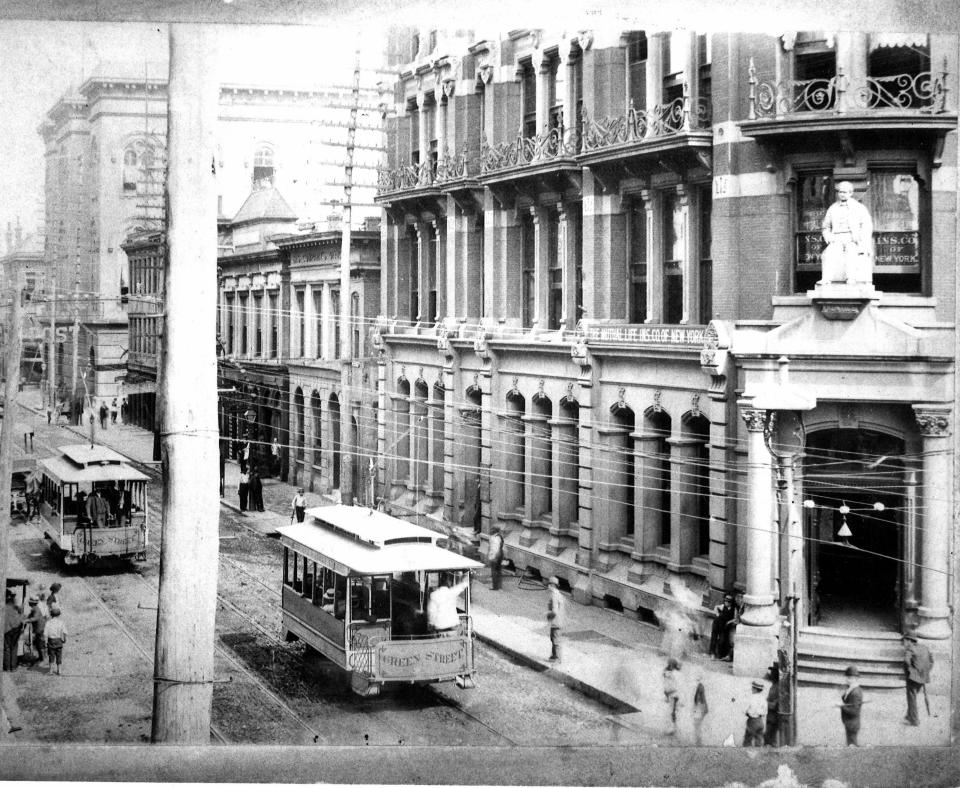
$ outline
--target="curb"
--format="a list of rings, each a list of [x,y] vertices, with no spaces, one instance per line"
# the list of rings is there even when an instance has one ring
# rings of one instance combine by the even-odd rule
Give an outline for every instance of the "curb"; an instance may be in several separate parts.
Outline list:
[[[477,639],[495,649],[509,656],[524,665],[578,692],[599,702],[612,709],[616,713],[631,713],[640,711],[640,709],[613,695],[597,687],[554,667],[548,665],[539,660],[502,643],[474,629],[474,634]]]

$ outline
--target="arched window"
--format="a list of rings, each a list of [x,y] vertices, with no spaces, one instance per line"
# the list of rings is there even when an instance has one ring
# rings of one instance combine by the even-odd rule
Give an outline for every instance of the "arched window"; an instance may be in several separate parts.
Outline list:
[[[137,153],[135,149],[131,147],[125,150],[123,157],[122,180],[122,188],[124,192],[135,192],[137,188],[137,184],[139,173],[139,161]]]
[[[275,171],[274,162],[274,152],[273,147],[268,144],[261,144],[256,149],[254,155],[254,162],[252,179],[254,187],[265,182],[268,186],[273,184]]]

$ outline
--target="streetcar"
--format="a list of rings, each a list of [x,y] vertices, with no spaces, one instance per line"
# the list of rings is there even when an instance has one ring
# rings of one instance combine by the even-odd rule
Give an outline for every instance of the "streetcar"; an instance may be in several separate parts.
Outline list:
[[[148,518],[147,485],[149,477],[132,466],[128,458],[105,446],[93,444],[59,446],[54,456],[37,461],[41,478],[40,511],[45,537],[50,541],[50,549],[61,558],[65,565],[91,565],[108,556],[122,559],[145,560],[148,541]],[[90,502],[92,495],[101,498],[99,502]]]
[[[483,564],[441,547],[444,535],[375,510],[357,506],[334,505],[307,509],[305,521],[277,528],[284,554],[282,585],[282,629],[287,642],[300,640],[347,672],[353,692],[363,696],[377,696],[384,686],[454,681],[461,689],[474,687],[474,636],[470,611],[470,575]],[[456,606],[460,624],[442,632],[428,631],[426,611],[431,591],[445,582],[460,583],[467,581]]]

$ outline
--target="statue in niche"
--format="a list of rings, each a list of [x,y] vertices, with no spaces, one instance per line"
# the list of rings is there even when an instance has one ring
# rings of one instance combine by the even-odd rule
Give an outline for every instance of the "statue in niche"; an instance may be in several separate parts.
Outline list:
[[[852,197],[853,187],[849,181],[841,181],[836,188],[837,199],[828,209],[824,217],[822,228],[823,239],[826,245],[821,255],[822,277],[818,284],[842,283],[857,284],[872,284],[873,268],[873,223],[868,209],[860,202]]]

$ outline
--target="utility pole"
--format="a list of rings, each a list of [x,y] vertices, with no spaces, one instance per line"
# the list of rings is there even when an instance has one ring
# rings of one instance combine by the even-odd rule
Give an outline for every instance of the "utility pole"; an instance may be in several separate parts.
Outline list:
[[[15,274],[15,285],[11,292],[11,304],[8,313],[9,317],[6,353],[6,377],[4,395],[4,417],[0,423],[0,585],[5,590],[8,571],[11,525],[10,512],[12,463],[13,459],[14,431],[16,422],[15,405],[19,386],[20,368],[20,357],[22,350],[21,288],[18,274]],[[3,612],[0,612],[0,625],[5,625]]]
[[[352,477],[353,466],[351,454],[342,450],[352,407],[352,396],[353,388],[351,384],[353,359],[352,350],[353,327],[350,322],[352,299],[350,285],[353,161],[359,99],[360,65],[360,50],[358,42],[355,58],[350,115],[347,134],[343,214],[341,224],[340,296],[340,345],[342,402],[340,412],[341,425],[340,434],[341,491],[347,490],[347,503],[352,505],[355,481]],[[350,445],[350,452],[359,453],[360,447]],[[359,444],[361,440],[358,429],[356,439]]]
[[[54,277],[51,282],[50,299],[50,335],[48,349],[48,402],[51,410],[56,411],[57,401],[56,390],[55,386],[56,380],[56,372],[55,367],[57,358],[56,345],[56,281]]]
[[[163,519],[154,675],[152,743],[209,744],[214,673],[214,645],[218,564],[219,478],[215,346],[206,339],[215,336],[217,228],[213,137],[219,100],[214,31],[201,25],[176,23],[169,25],[168,162],[168,243],[162,383]]]

